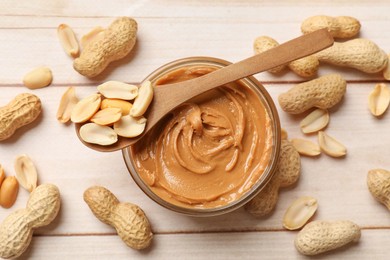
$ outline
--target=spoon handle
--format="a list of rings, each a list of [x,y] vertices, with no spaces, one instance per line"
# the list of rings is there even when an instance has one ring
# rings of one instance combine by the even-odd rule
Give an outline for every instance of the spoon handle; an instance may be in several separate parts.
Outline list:
[[[170,100],[172,104],[179,104],[206,91],[219,86],[262,72],[312,54],[328,47],[332,45],[334,41],[327,29],[322,29],[299,37],[284,43],[267,51],[222,68],[197,78],[186,81],[186,87],[189,91],[188,92],[176,90],[176,84],[178,88],[182,88],[182,83],[176,83],[167,85],[159,86],[159,88],[168,88],[170,93],[178,93],[174,95],[169,95],[176,100]],[[172,107],[167,108],[172,110]]]
[[[170,111],[179,105],[200,94],[211,89],[275,67],[306,56],[314,53],[332,45],[333,43],[333,38],[326,29],[322,29],[302,36],[280,45],[265,52],[251,57],[234,64],[227,66],[204,75],[184,82],[162,85],[155,88],[152,104],[147,113],[148,122],[145,129],[144,134],[148,131],[165,115]],[[76,131],[79,138],[83,144],[92,149],[103,152],[110,152],[122,149],[135,143],[142,138],[142,135],[136,138],[120,138],[117,143],[109,146],[101,146],[84,142],[80,136],[79,131],[82,124],[76,124]],[[185,91],[182,90],[185,86]]]

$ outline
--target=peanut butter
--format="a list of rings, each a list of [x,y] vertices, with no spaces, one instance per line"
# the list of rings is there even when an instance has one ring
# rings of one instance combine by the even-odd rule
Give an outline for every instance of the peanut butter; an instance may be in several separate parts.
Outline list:
[[[151,188],[153,192],[166,201],[179,206],[198,208],[213,208],[223,206],[238,199],[249,190],[257,182],[269,163],[273,145],[272,141],[273,133],[271,125],[271,120],[262,102],[254,91],[247,86],[238,81],[212,90],[182,105],[175,110],[140,141],[130,149],[135,167],[143,181]],[[187,80],[211,72],[214,68],[197,66],[183,68],[169,73],[158,80],[155,85],[160,85]]]

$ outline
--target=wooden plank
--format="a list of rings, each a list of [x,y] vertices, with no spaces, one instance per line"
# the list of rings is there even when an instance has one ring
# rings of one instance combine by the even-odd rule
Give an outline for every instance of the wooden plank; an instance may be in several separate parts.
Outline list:
[[[230,17],[223,12],[233,12],[233,9],[224,9],[220,6],[215,6],[217,13],[222,17],[214,17],[207,8],[200,5],[195,5],[200,11],[193,11],[194,6],[183,6],[179,8],[187,8],[180,12],[173,13],[185,13],[186,17],[169,16],[165,17],[136,17],[139,25],[138,43],[132,55],[116,63],[103,74],[92,81],[85,78],[72,69],[72,59],[65,54],[58,41],[55,28],[62,23],[67,23],[73,27],[79,38],[95,26],[108,26],[115,17],[73,17],[19,16],[9,15],[0,20],[0,37],[7,40],[2,42],[0,52],[2,56],[8,59],[0,59],[0,67],[4,68],[4,73],[0,75],[0,84],[20,84],[24,74],[36,66],[46,65],[52,68],[54,75],[54,84],[83,84],[110,79],[115,79],[130,82],[136,82],[140,81],[155,69],[168,62],[190,56],[210,56],[217,57],[234,62],[245,58],[253,54],[252,47],[254,39],[261,35],[269,35],[282,42],[300,35],[300,24],[304,18],[319,12],[317,9],[305,8],[303,13],[295,9],[302,9],[302,6],[290,7],[269,6],[255,8],[250,5],[242,5],[234,8],[234,16]],[[357,5],[349,8],[349,15],[355,15],[362,20],[362,32],[359,36],[371,39],[388,52],[386,46],[390,46],[390,37],[382,32],[382,28],[390,28],[390,20],[382,18],[387,16],[387,9],[380,5],[372,6],[372,12],[361,12],[364,7]],[[349,80],[383,80],[382,75],[378,74],[371,75],[359,72],[353,69],[341,69],[322,65],[318,74],[322,75],[332,72],[340,72]],[[274,75],[267,73],[260,74],[263,81],[302,81],[303,79],[290,72],[286,72],[281,75]],[[322,13],[333,12],[333,7],[323,7]],[[147,10],[154,10],[158,7],[149,9],[145,6],[138,7]],[[281,12],[281,19],[272,14]],[[196,16],[199,12],[203,17]]]
[[[294,239],[297,232],[239,232],[237,233],[171,234],[155,235],[154,239],[150,248],[142,251],[138,251],[128,248],[116,235],[100,236],[42,236],[34,237],[30,247],[20,259],[113,259],[122,259],[126,258],[137,259],[257,259],[306,259],[308,258],[298,253],[294,246]],[[388,259],[389,250],[387,246],[390,242],[390,236],[384,236],[382,230],[363,230],[361,240],[357,243],[353,243],[337,250],[320,255],[318,259],[376,259],[380,260]]]

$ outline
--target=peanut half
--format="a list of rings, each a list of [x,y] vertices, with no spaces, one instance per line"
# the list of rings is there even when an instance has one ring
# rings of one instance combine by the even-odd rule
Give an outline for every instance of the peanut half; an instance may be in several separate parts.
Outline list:
[[[386,86],[386,84],[381,83],[376,85],[374,89],[369,95],[368,100],[369,108],[371,112],[374,116],[381,116],[387,109],[389,105],[390,101],[390,91],[389,87]]]
[[[283,219],[283,226],[287,229],[291,230],[295,230],[299,229],[304,226],[307,222],[315,213],[318,207],[317,201],[315,198],[304,196],[295,200],[289,207],[285,213]]]
[[[299,114],[306,111],[312,107],[316,107],[322,109],[328,109],[334,106],[341,101],[346,91],[346,81],[338,74],[328,74],[330,75],[323,76],[313,80],[298,84],[293,87],[286,92],[279,95],[278,100],[281,107],[285,112],[292,114]]]
[[[35,69],[34,69],[25,75],[23,79],[23,84],[30,89],[36,89],[45,87],[51,84],[53,78],[51,70],[47,67],[39,67]]]
[[[303,133],[307,134],[316,132],[324,128],[328,125],[329,121],[329,114],[327,110],[323,109],[317,109],[313,111],[302,120],[300,124],[301,129]]]
[[[66,123],[70,120],[73,109],[79,101],[75,93],[75,88],[73,87],[69,87],[62,96],[60,102],[57,112],[56,116],[58,121],[62,123]]]
[[[306,34],[326,27],[333,37],[338,38],[350,38],[356,36],[359,32],[361,27],[360,23],[356,18],[348,16],[342,16],[334,17],[322,15],[319,15],[310,17],[303,21],[301,28],[302,33]]]
[[[309,156],[316,156],[320,154],[321,152],[320,147],[315,143],[309,140],[295,138],[290,140],[292,144],[298,152],[299,154]]]
[[[132,100],[137,97],[138,93],[138,87],[134,85],[128,84],[122,82],[116,81],[107,81],[97,87],[98,91],[105,97],[108,98],[119,99],[128,100]]]
[[[346,150],[345,146],[338,141],[334,138],[322,131],[318,131],[318,140],[321,150],[328,155],[329,155],[333,157],[340,157],[346,155],[347,150]]]
[[[5,208],[10,208],[15,203],[19,190],[19,184],[17,180],[14,176],[7,176],[2,183],[0,189],[0,206],[4,207]]]
[[[38,176],[36,168],[33,163],[31,159],[26,155],[20,155],[15,159],[14,166],[17,180],[21,186],[30,192],[32,192],[37,186],[37,182]]]
[[[75,58],[79,56],[79,45],[75,35],[72,29],[72,28],[65,24],[60,24],[57,29],[57,33],[61,44],[67,54],[72,57]]]
[[[153,98],[153,87],[150,81],[146,81],[141,84],[141,85],[139,89],[138,95],[135,99],[132,107],[130,111],[130,115],[134,117],[139,117],[143,115],[146,111],[150,104]]]
[[[90,120],[96,124],[105,126],[106,125],[110,125],[120,120],[122,116],[121,109],[119,108],[104,108],[106,109],[99,110]]]
[[[368,172],[367,179],[367,185],[370,192],[376,200],[383,204],[390,210],[390,171],[389,171],[382,169],[373,169]]]
[[[314,221],[307,224],[298,234],[295,239],[295,247],[301,254],[306,255],[316,255],[339,248],[348,244],[352,242],[356,242],[360,239],[361,235],[360,227],[356,224],[350,221]]]
[[[118,141],[118,136],[117,134],[111,127],[107,126],[102,126],[95,123],[87,123],[82,126],[79,133],[82,140],[88,143],[90,143],[102,145],[110,145]]]
[[[121,117],[121,118],[118,122],[114,123],[114,131],[120,136],[130,138],[136,137],[142,134],[145,128],[147,120],[143,116],[135,118],[130,115],[128,115]]]
[[[108,108],[120,108],[121,110],[122,116],[127,115],[129,114],[132,107],[132,104],[129,102],[124,100],[116,99],[112,99],[106,98],[108,99],[103,99],[102,103],[101,101],[101,105],[100,109],[102,110]]]
[[[75,123],[80,123],[88,121],[98,110],[100,108],[101,102],[101,95],[99,94],[93,94],[79,101],[73,109],[72,112],[71,117],[71,121]]]

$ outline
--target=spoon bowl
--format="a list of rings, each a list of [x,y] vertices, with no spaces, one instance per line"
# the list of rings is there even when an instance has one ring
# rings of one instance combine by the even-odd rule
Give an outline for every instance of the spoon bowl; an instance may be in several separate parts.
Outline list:
[[[259,73],[315,53],[332,45],[334,41],[332,37],[326,29],[323,29],[301,36],[262,53],[214,71],[203,76],[182,82],[159,86],[154,88],[154,96],[152,101],[145,116],[148,120],[143,134],[135,138],[127,138],[119,137],[117,143],[107,146],[103,146],[84,142],[80,136],[79,131],[81,127],[84,123],[79,123],[75,125],[77,135],[81,142],[88,147],[97,151],[104,152],[110,152],[120,150],[136,143],[166,115],[172,110],[181,104],[196,96],[216,87]]]

